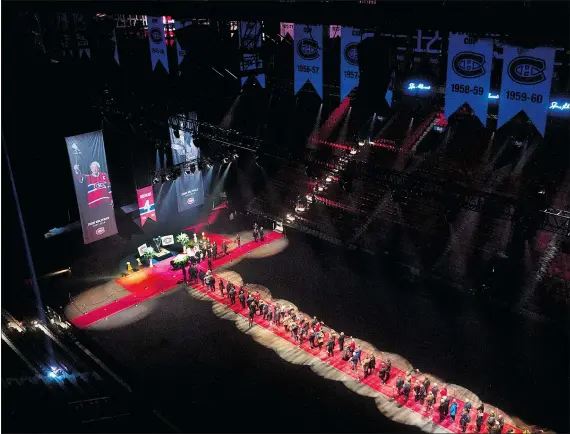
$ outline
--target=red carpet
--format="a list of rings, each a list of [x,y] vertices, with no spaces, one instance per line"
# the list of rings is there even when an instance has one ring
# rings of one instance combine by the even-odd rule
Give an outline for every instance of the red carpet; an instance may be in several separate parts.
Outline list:
[[[396,394],[395,381],[400,374],[404,378],[406,373],[392,365],[391,376],[387,384],[382,384],[376,372],[364,379],[361,365],[356,373],[352,369],[352,365],[348,360],[344,362],[336,344],[334,357],[329,358],[324,345],[321,351],[317,348],[311,349],[307,339],[299,348],[337,369],[379,392],[388,398],[393,398]],[[459,421],[464,404],[461,400],[457,399],[458,406],[456,420],[452,421],[448,416],[443,422],[439,422],[440,416],[435,405],[430,413],[425,410],[425,406],[414,400],[413,390],[407,403],[402,396],[394,398],[397,402],[415,412],[424,418],[429,418],[433,423],[455,432],[461,433],[462,431]],[[205,294],[217,302],[225,305],[241,316],[247,321],[248,308],[242,309],[236,295],[236,304],[230,305],[229,298],[221,296],[218,289],[211,291],[201,284],[191,284],[196,289]],[[290,333],[285,331],[282,325],[271,327],[268,321],[256,315],[255,324],[268,330],[291,343],[296,344]],[[476,432],[475,418],[477,413],[473,409],[470,414],[471,420],[467,427],[467,433]],[[522,430],[505,423],[502,433],[513,428],[515,433],[522,433]],[[486,421],[488,416],[486,413],[480,433],[487,433]],[[412,386],[416,379],[424,379],[422,374],[412,379]],[[366,353],[362,350],[361,360],[366,359]],[[329,337],[325,332],[325,343]],[[216,283],[221,279],[216,275]],[[346,346],[349,343],[347,338]],[[263,300],[268,301],[271,306],[271,301]]]
[[[128,276],[119,278],[115,281],[132,294],[100,307],[71,320],[76,327],[84,328],[100,320],[174,288],[181,283],[183,273],[179,270],[175,271],[171,270],[170,260],[165,260],[155,264],[153,268],[147,267]],[[212,268],[216,269],[246,254],[259,247],[270,243],[283,237],[280,233],[270,232],[265,237],[263,242],[257,242],[252,241],[232,250],[228,254],[213,261]],[[216,234],[207,234],[211,241],[217,241],[220,247],[222,241],[228,239]],[[208,262],[204,261],[198,267],[206,271]]]

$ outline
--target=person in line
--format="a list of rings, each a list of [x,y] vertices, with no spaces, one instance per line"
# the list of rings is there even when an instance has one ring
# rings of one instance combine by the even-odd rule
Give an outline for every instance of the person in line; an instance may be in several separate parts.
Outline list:
[[[356,353],[353,353],[350,359],[351,362],[353,366],[353,371],[357,372],[357,369],[359,358]]]
[[[280,306],[277,302],[273,308],[273,320],[276,325],[279,325],[280,323]]]
[[[368,375],[374,374],[376,367],[376,358],[374,354],[373,354],[370,356],[369,369]]]
[[[227,285],[230,287],[228,291],[229,296],[231,305],[234,305],[236,301],[236,292],[234,286],[230,284]]]
[[[439,407],[440,418],[440,422],[444,420],[447,417],[449,409],[449,402],[446,396],[442,396]]]
[[[223,240],[222,245],[222,249],[225,257],[228,253],[228,246],[225,240],[224,242]]]
[[[364,374],[364,378],[368,377],[369,373],[370,363],[370,357],[366,357],[362,362],[362,365]]]
[[[429,389],[430,383],[430,381],[427,376],[425,376],[423,381],[423,385],[426,392],[426,395]]]
[[[483,424],[484,418],[484,413],[482,409],[478,407],[476,419],[476,423],[477,431],[475,432],[480,432],[481,428]]]
[[[465,409],[468,413],[470,412],[472,408],[472,404],[469,399],[466,399],[464,406],[464,411]]]
[[[238,249],[240,246],[241,248],[241,238],[239,234],[237,234],[236,240]]]
[[[219,282],[219,288],[222,298],[224,295],[224,290],[225,288],[224,283],[222,279],[220,279]]]
[[[250,330],[254,323],[254,319],[256,308],[256,306],[254,302],[252,302],[249,306],[248,323]]]
[[[403,377],[399,375],[396,380],[396,385],[395,383],[396,390],[398,395],[402,395],[403,393],[404,380]]]
[[[344,332],[341,332],[338,338],[339,351],[342,352],[344,351],[344,345],[345,337]]]
[[[254,229],[253,234],[253,238],[256,243],[258,242],[258,233],[257,229]]]
[[[319,352],[322,351],[322,348],[324,344],[324,334],[322,330],[320,331],[318,331],[316,336],[318,348],[319,348]]]
[[[434,398],[434,404],[435,404],[437,399],[438,393],[438,387],[437,383],[434,383],[431,389],[431,393],[433,394]]]
[[[214,242],[212,248],[212,252],[213,260],[217,260],[218,251],[218,247],[216,242]]]
[[[264,320],[267,320],[269,315],[270,309],[270,305],[267,303],[265,303],[263,307],[263,316]]]
[[[206,274],[203,270],[200,270],[199,273],[199,278],[202,283],[203,286],[205,286],[205,282]]]
[[[432,407],[434,403],[434,397],[432,392],[431,391],[427,394],[426,401],[426,413],[427,411],[431,412],[432,411]]]
[[[260,227],[259,231],[260,241],[263,242],[264,240],[264,228],[262,227]]]
[[[404,395],[406,403],[408,401],[410,392],[411,390],[411,382],[409,381],[405,381],[402,389],[403,393],[402,394]]]
[[[240,303],[242,307],[242,309],[245,309],[246,307],[246,301],[245,294],[243,290],[243,288],[241,288],[239,292],[238,297]]]
[[[500,427],[500,431],[498,432],[502,432],[504,425],[504,417],[503,415],[499,415],[497,418],[497,423],[498,423]]]
[[[414,398],[416,402],[420,400],[420,394],[421,384],[419,380],[416,380],[414,384],[413,391],[414,389]]]
[[[450,407],[449,414],[450,418],[454,421],[456,416],[458,405],[456,399],[453,399]]]
[[[462,429],[462,432],[464,433],[466,432],[467,426],[470,421],[470,417],[469,412],[467,409],[464,409],[461,416],[460,420],[460,424]]]
[[[492,410],[491,410],[488,417],[486,422],[488,431],[490,431],[495,424],[496,420],[495,412]]]
[[[331,335],[330,335],[326,345],[327,350],[327,354],[329,357],[333,357],[334,355],[335,337],[331,332]]]

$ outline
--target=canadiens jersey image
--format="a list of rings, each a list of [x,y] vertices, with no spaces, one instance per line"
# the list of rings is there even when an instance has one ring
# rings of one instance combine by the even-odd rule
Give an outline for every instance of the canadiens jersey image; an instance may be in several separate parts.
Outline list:
[[[105,203],[109,203],[111,200],[111,186],[107,174],[102,172],[97,175],[89,174],[84,176],[87,184],[87,199],[89,208],[93,208]]]

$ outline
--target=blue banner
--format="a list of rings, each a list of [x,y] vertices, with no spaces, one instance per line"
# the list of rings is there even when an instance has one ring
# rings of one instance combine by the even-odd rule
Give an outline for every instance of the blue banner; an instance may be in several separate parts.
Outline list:
[[[393,71],[389,82],[385,96],[385,99],[387,104],[390,108],[392,107],[393,99],[393,95],[395,76],[395,71]]]
[[[310,82],[318,95],[323,99],[323,73],[322,69],[323,61],[323,29],[321,25],[313,25],[295,24],[294,32],[295,38],[294,69],[294,94],[297,94],[302,87],[308,82]]]
[[[351,91],[358,86],[359,82],[358,50],[358,46],[361,40],[361,30],[350,27],[341,27],[341,42],[340,49],[341,61],[340,65],[341,71],[340,99],[341,101],[348,96]]]
[[[180,65],[184,59],[186,55],[186,50],[182,49],[179,43],[177,37],[176,40],[176,49],[177,53],[178,65]],[[191,21],[185,21],[175,20],[175,31],[191,25]]]
[[[204,204],[204,194],[202,172],[197,170],[193,173],[187,174],[183,173],[175,182],[176,188],[178,211],[183,212],[194,207]]]
[[[161,63],[168,73],[169,71],[168,58],[167,54],[165,37],[164,32],[164,25],[162,17],[155,17],[147,16],[149,44],[150,49],[152,69],[155,70],[157,63]]]
[[[491,71],[493,56],[493,44],[492,40],[478,39],[466,35],[450,33],[449,37],[448,58],[447,77],[444,114],[446,119],[454,113],[465,103],[469,105],[482,124],[486,126],[488,109],[488,100],[487,96],[490,90]]]
[[[518,47],[504,46],[503,51],[503,67],[497,128],[501,127],[520,112],[524,111],[529,119],[543,136],[550,103],[550,96],[555,54],[555,48],[543,47],[527,50]]]

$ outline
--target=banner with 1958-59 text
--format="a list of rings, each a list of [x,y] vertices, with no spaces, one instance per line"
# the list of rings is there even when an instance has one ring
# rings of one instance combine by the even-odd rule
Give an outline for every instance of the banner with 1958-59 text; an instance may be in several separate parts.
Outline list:
[[[555,48],[549,47],[541,47],[529,50],[506,45],[503,49],[503,66],[498,116],[497,128],[501,127],[520,112],[525,112],[529,119],[540,133],[544,136],[546,121],[550,104],[550,97],[555,55]]]
[[[162,17],[155,17],[147,16],[149,44],[150,49],[152,69],[155,70],[157,64],[161,63],[168,73],[169,71],[168,59],[164,31],[164,25]]]
[[[295,24],[294,33],[295,37],[294,64],[294,94],[297,94],[302,87],[308,82],[310,82],[318,95],[323,99],[323,27],[320,25],[313,25]]]
[[[115,219],[113,200],[111,190],[111,185],[108,173],[102,130],[65,138],[71,165],[84,240],[85,245],[119,233],[118,232]]]
[[[467,103],[482,124],[486,126],[488,109],[488,94],[490,90],[491,70],[493,58],[493,41],[484,39],[475,39],[468,35],[450,33],[449,37],[448,60],[444,115],[446,119],[457,111],[463,104]]]

